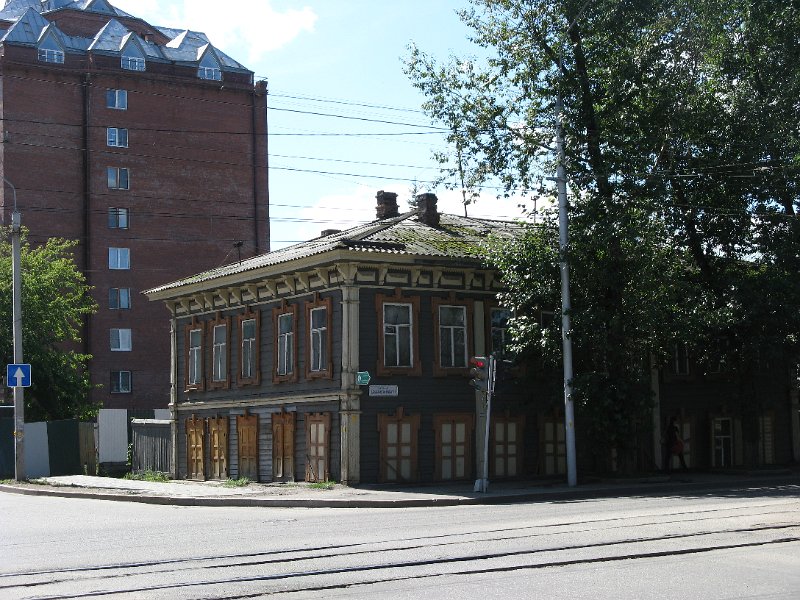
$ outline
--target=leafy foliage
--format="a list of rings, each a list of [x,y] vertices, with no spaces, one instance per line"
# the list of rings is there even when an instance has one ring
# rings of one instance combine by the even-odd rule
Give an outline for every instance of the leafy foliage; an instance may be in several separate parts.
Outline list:
[[[572,276],[572,335],[576,351],[576,396],[595,445],[625,449],[649,405],[650,356],[663,365],[676,342],[690,342],[708,365],[723,358],[739,379],[753,376],[753,366],[768,353],[784,368],[799,357],[800,281],[799,161],[800,11],[794,3],[765,0],[475,0],[460,14],[484,58],[451,57],[443,64],[413,46],[406,64],[411,81],[426,95],[425,111],[448,126],[451,152],[438,155],[448,178],[462,168],[474,199],[487,181],[501,181],[506,194],[522,191],[554,203],[554,192],[543,183],[555,171],[554,134],[559,117],[565,130],[567,166],[571,194],[569,262]],[[533,317],[540,309],[559,311],[558,247],[553,213],[545,213],[524,239],[513,245],[496,245],[489,258],[500,267],[509,289],[502,301],[518,313],[514,325],[518,349],[547,369],[561,363],[559,319],[546,328]],[[565,108],[560,116],[555,109],[559,97]]]
[[[26,408],[26,420],[33,421],[92,417],[98,408],[88,401],[90,386],[86,364],[90,357],[76,350],[80,342],[82,319],[97,310],[83,276],[77,269],[71,253],[77,243],[59,239],[50,239],[44,246],[30,247],[23,232],[21,247],[23,334],[24,360],[32,365],[32,388],[25,394]],[[11,228],[1,228],[0,233],[0,354],[8,364],[13,362],[12,277]]]

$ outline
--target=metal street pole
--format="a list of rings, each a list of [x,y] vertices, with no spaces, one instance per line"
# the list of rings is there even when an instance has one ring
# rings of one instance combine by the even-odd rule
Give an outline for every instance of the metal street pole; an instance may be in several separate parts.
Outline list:
[[[21,215],[17,210],[16,189],[8,180],[4,178],[5,183],[11,187],[14,197],[14,209],[12,213],[12,284],[13,306],[12,310],[13,328],[13,342],[14,364],[23,364],[22,325],[21,285]],[[13,388],[14,408],[15,469],[15,479],[19,481],[25,479],[24,443],[24,388],[18,385]]]
[[[570,487],[577,486],[576,449],[575,441],[574,408],[572,394],[573,369],[570,312],[571,306],[569,282],[568,247],[569,243],[568,228],[568,206],[565,162],[564,135],[562,122],[563,106],[563,98],[559,92],[556,102],[556,125],[557,167],[556,180],[559,205],[559,246],[562,305],[562,329],[564,392],[567,466],[567,480]]]

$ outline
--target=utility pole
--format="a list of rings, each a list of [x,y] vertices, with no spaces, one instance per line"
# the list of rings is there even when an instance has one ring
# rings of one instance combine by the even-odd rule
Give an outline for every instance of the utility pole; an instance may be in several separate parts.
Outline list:
[[[568,206],[565,162],[564,135],[562,122],[563,108],[563,99],[560,91],[556,100],[556,129],[557,163],[556,183],[559,203],[559,254],[561,281],[562,311],[562,334],[565,414],[565,434],[568,486],[573,487],[577,485],[576,451],[574,417],[574,406],[572,395],[573,368],[570,313],[571,305],[569,281],[568,248],[569,244],[568,227]]]
[[[4,177],[5,182],[12,190],[14,198],[14,208],[12,214],[12,283],[13,307],[12,311],[13,325],[13,342],[14,364],[23,364],[22,325],[21,287],[21,214],[17,211],[16,188]],[[18,385],[13,388],[14,408],[15,469],[15,480],[20,481],[25,479],[24,444],[24,388]]]

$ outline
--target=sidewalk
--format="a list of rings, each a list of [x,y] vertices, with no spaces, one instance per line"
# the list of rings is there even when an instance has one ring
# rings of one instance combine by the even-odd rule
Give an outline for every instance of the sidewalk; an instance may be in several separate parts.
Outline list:
[[[183,506],[350,508],[384,507],[389,508],[560,501],[643,495],[694,495],[699,493],[735,489],[736,493],[747,494],[749,489],[772,485],[798,486],[797,492],[800,496],[800,473],[789,469],[725,473],[678,473],[626,479],[595,480],[570,488],[561,480],[541,480],[522,482],[491,482],[487,493],[472,492],[472,483],[410,487],[367,485],[351,487],[336,484],[327,490],[305,483],[290,483],[274,484],[254,483],[241,487],[225,487],[221,481],[187,481],[153,482],[78,475],[45,478],[28,483],[0,483],[0,492],[34,495],[94,499]]]

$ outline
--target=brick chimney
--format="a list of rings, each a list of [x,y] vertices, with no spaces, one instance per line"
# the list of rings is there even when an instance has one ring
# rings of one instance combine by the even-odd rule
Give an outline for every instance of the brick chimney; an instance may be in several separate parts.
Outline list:
[[[376,195],[377,202],[376,213],[376,218],[380,220],[399,216],[399,211],[397,201],[398,194],[381,190]]]
[[[440,216],[437,209],[437,205],[438,199],[436,195],[432,193],[424,193],[416,196],[419,221],[431,227],[438,227],[440,220]]]

